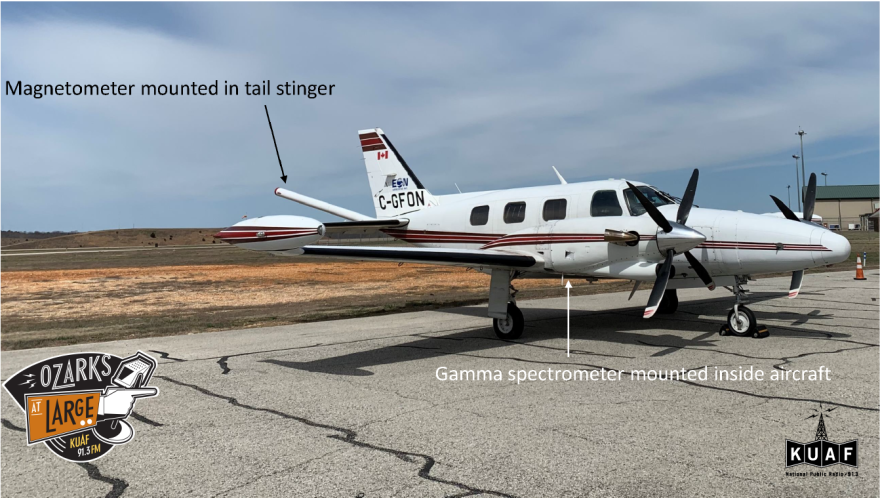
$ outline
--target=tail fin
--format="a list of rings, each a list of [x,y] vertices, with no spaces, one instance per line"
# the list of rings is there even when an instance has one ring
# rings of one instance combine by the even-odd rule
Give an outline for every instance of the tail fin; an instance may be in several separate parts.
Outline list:
[[[439,205],[437,198],[427,191],[388,139],[380,128],[359,131],[359,136],[374,202],[377,218],[395,217],[431,206]]]

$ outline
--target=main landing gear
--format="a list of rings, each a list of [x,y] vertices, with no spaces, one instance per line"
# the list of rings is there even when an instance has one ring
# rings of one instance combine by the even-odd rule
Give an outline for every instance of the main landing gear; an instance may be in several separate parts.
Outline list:
[[[493,320],[493,328],[498,338],[506,340],[515,340],[522,335],[524,328],[524,318],[515,301],[517,290],[511,285],[511,281],[518,276],[518,272],[503,270],[493,270],[491,276],[488,314]]]
[[[509,340],[517,339],[521,336],[524,329],[524,318],[522,313],[518,307],[514,302],[509,302],[507,308],[507,316],[504,318],[493,318],[493,328],[497,336],[502,339]]]
[[[735,284],[731,290],[735,295],[735,305],[729,312],[727,318],[727,323],[721,327],[719,334],[723,336],[726,335],[733,335],[743,337],[750,336],[754,338],[760,338],[767,337],[769,333],[766,327],[757,324],[755,314],[743,304],[749,302],[745,294],[749,290],[745,287],[747,284],[747,277],[741,276],[735,276]]]

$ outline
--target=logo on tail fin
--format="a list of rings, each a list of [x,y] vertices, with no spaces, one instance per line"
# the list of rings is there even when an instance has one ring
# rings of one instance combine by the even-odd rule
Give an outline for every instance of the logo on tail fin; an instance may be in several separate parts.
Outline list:
[[[384,159],[388,159],[389,155],[389,153],[386,149],[384,152],[381,151],[377,153],[377,159],[380,160]]]

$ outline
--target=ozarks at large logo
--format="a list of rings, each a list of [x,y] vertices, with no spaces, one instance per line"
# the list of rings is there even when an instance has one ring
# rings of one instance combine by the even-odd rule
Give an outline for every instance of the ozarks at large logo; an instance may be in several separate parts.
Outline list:
[[[53,357],[31,365],[21,370],[5,382],[3,386],[25,414],[27,446],[42,443],[61,458],[71,461],[84,462],[98,459],[110,452],[115,446],[129,442],[134,437],[134,429],[124,420],[130,415],[137,399],[156,396],[159,389],[148,385],[157,364],[155,359],[139,351],[134,355],[124,358],[104,353],[78,353]]]

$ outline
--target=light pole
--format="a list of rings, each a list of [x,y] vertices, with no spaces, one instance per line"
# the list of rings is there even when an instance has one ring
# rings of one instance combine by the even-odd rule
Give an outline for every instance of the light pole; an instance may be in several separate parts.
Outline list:
[[[801,157],[796,154],[795,154],[791,156],[795,159],[796,167],[796,171],[797,187],[799,191],[801,190],[800,175],[799,176],[798,165],[798,161]],[[801,209],[800,202],[800,195],[797,196],[798,202],[798,211],[802,210]]]
[[[824,185],[827,186],[827,178],[828,174],[824,172],[822,172],[821,175],[823,175],[824,179]]]
[[[790,189],[791,185],[789,185],[787,186],[788,198],[788,206],[790,209]]]
[[[799,131],[795,134],[799,135],[800,139],[801,153],[800,155],[801,159],[801,176],[803,179],[803,185],[806,186],[807,184],[807,180],[805,174],[804,156],[803,147],[803,136],[807,133],[799,127]],[[806,195],[802,190],[801,195],[802,196]]]

